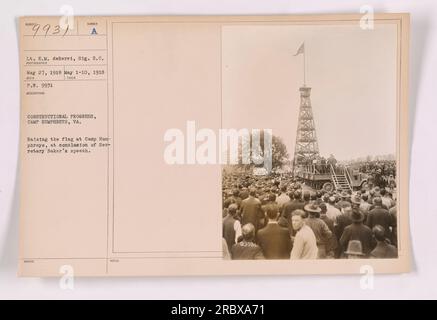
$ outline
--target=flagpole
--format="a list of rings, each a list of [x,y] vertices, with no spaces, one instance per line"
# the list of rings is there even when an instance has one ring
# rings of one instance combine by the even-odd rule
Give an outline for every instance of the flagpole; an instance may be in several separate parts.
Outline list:
[[[303,57],[303,68],[304,70],[303,69],[304,73],[304,87],[306,87],[306,51],[304,48]],[[305,42],[304,45],[305,47]]]

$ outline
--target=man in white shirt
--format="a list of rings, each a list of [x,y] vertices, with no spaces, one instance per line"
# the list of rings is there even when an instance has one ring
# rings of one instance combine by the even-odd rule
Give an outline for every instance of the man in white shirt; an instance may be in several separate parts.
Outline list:
[[[240,221],[236,219],[237,211],[238,207],[237,204],[231,204],[228,208],[228,212],[227,216],[223,220],[223,237],[226,241],[229,250],[233,245],[237,243],[239,238],[242,234]]]

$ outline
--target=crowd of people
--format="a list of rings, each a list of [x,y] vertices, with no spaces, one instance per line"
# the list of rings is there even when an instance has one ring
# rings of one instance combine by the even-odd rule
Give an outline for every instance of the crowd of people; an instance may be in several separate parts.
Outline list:
[[[223,171],[223,250],[224,258],[237,260],[246,259],[330,259],[353,258],[396,258],[398,253],[397,246],[397,222],[396,201],[394,195],[395,188],[388,188],[388,184],[380,184],[380,180],[375,179],[358,190],[336,190],[329,192],[313,189],[290,174],[274,174],[259,176],[245,173]]]

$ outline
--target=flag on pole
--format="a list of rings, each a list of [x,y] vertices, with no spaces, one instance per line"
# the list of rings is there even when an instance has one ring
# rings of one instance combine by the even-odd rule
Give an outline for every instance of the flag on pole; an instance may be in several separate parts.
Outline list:
[[[304,42],[303,42],[298,49],[295,55],[293,56],[296,56],[300,54],[304,54],[305,52]]]

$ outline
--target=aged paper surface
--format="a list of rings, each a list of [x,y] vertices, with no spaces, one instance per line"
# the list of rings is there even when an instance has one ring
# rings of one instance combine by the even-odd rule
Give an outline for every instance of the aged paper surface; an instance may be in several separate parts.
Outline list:
[[[408,208],[408,68],[409,14],[381,14],[375,16],[373,30],[366,30],[359,15],[281,16],[141,17],[25,17],[20,19],[21,95],[21,179],[19,276],[58,276],[69,267],[79,276],[340,274],[367,272],[364,267],[378,273],[396,273],[410,271],[410,254]],[[270,129],[282,139],[291,159],[297,154],[298,124],[299,101],[308,86],[312,88],[313,111],[320,153],[328,156],[333,151],[340,160],[352,160],[368,154],[372,156],[393,154],[395,188],[386,187],[393,198],[395,227],[390,226],[392,244],[396,244],[397,258],[378,259],[345,259],[344,255],[352,250],[351,244],[335,259],[268,259],[250,260],[224,259],[224,222],[227,194],[237,187],[240,194],[256,186],[261,193],[265,187],[279,187],[268,191],[279,195],[282,186],[294,195],[296,179],[310,191],[319,190],[325,177],[338,192],[341,166],[337,165],[330,171],[317,166],[317,175],[297,170],[296,159],[291,161],[295,173],[276,173],[273,179],[230,175],[219,160],[219,151],[205,163],[198,161],[195,136],[204,127],[218,135],[221,128]],[[170,139],[176,131],[183,133],[183,154],[175,156],[173,165],[166,159]],[[347,171],[343,171],[352,195],[364,189],[364,184],[356,185]],[[296,235],[290,223],[292,242]],[[267,226],[268,217],[259,220]],[[390,160],[376,160],[379,165]],[[313,178],[320,177],[320,186]],[[290,115],[288,122],[280,122]]]

